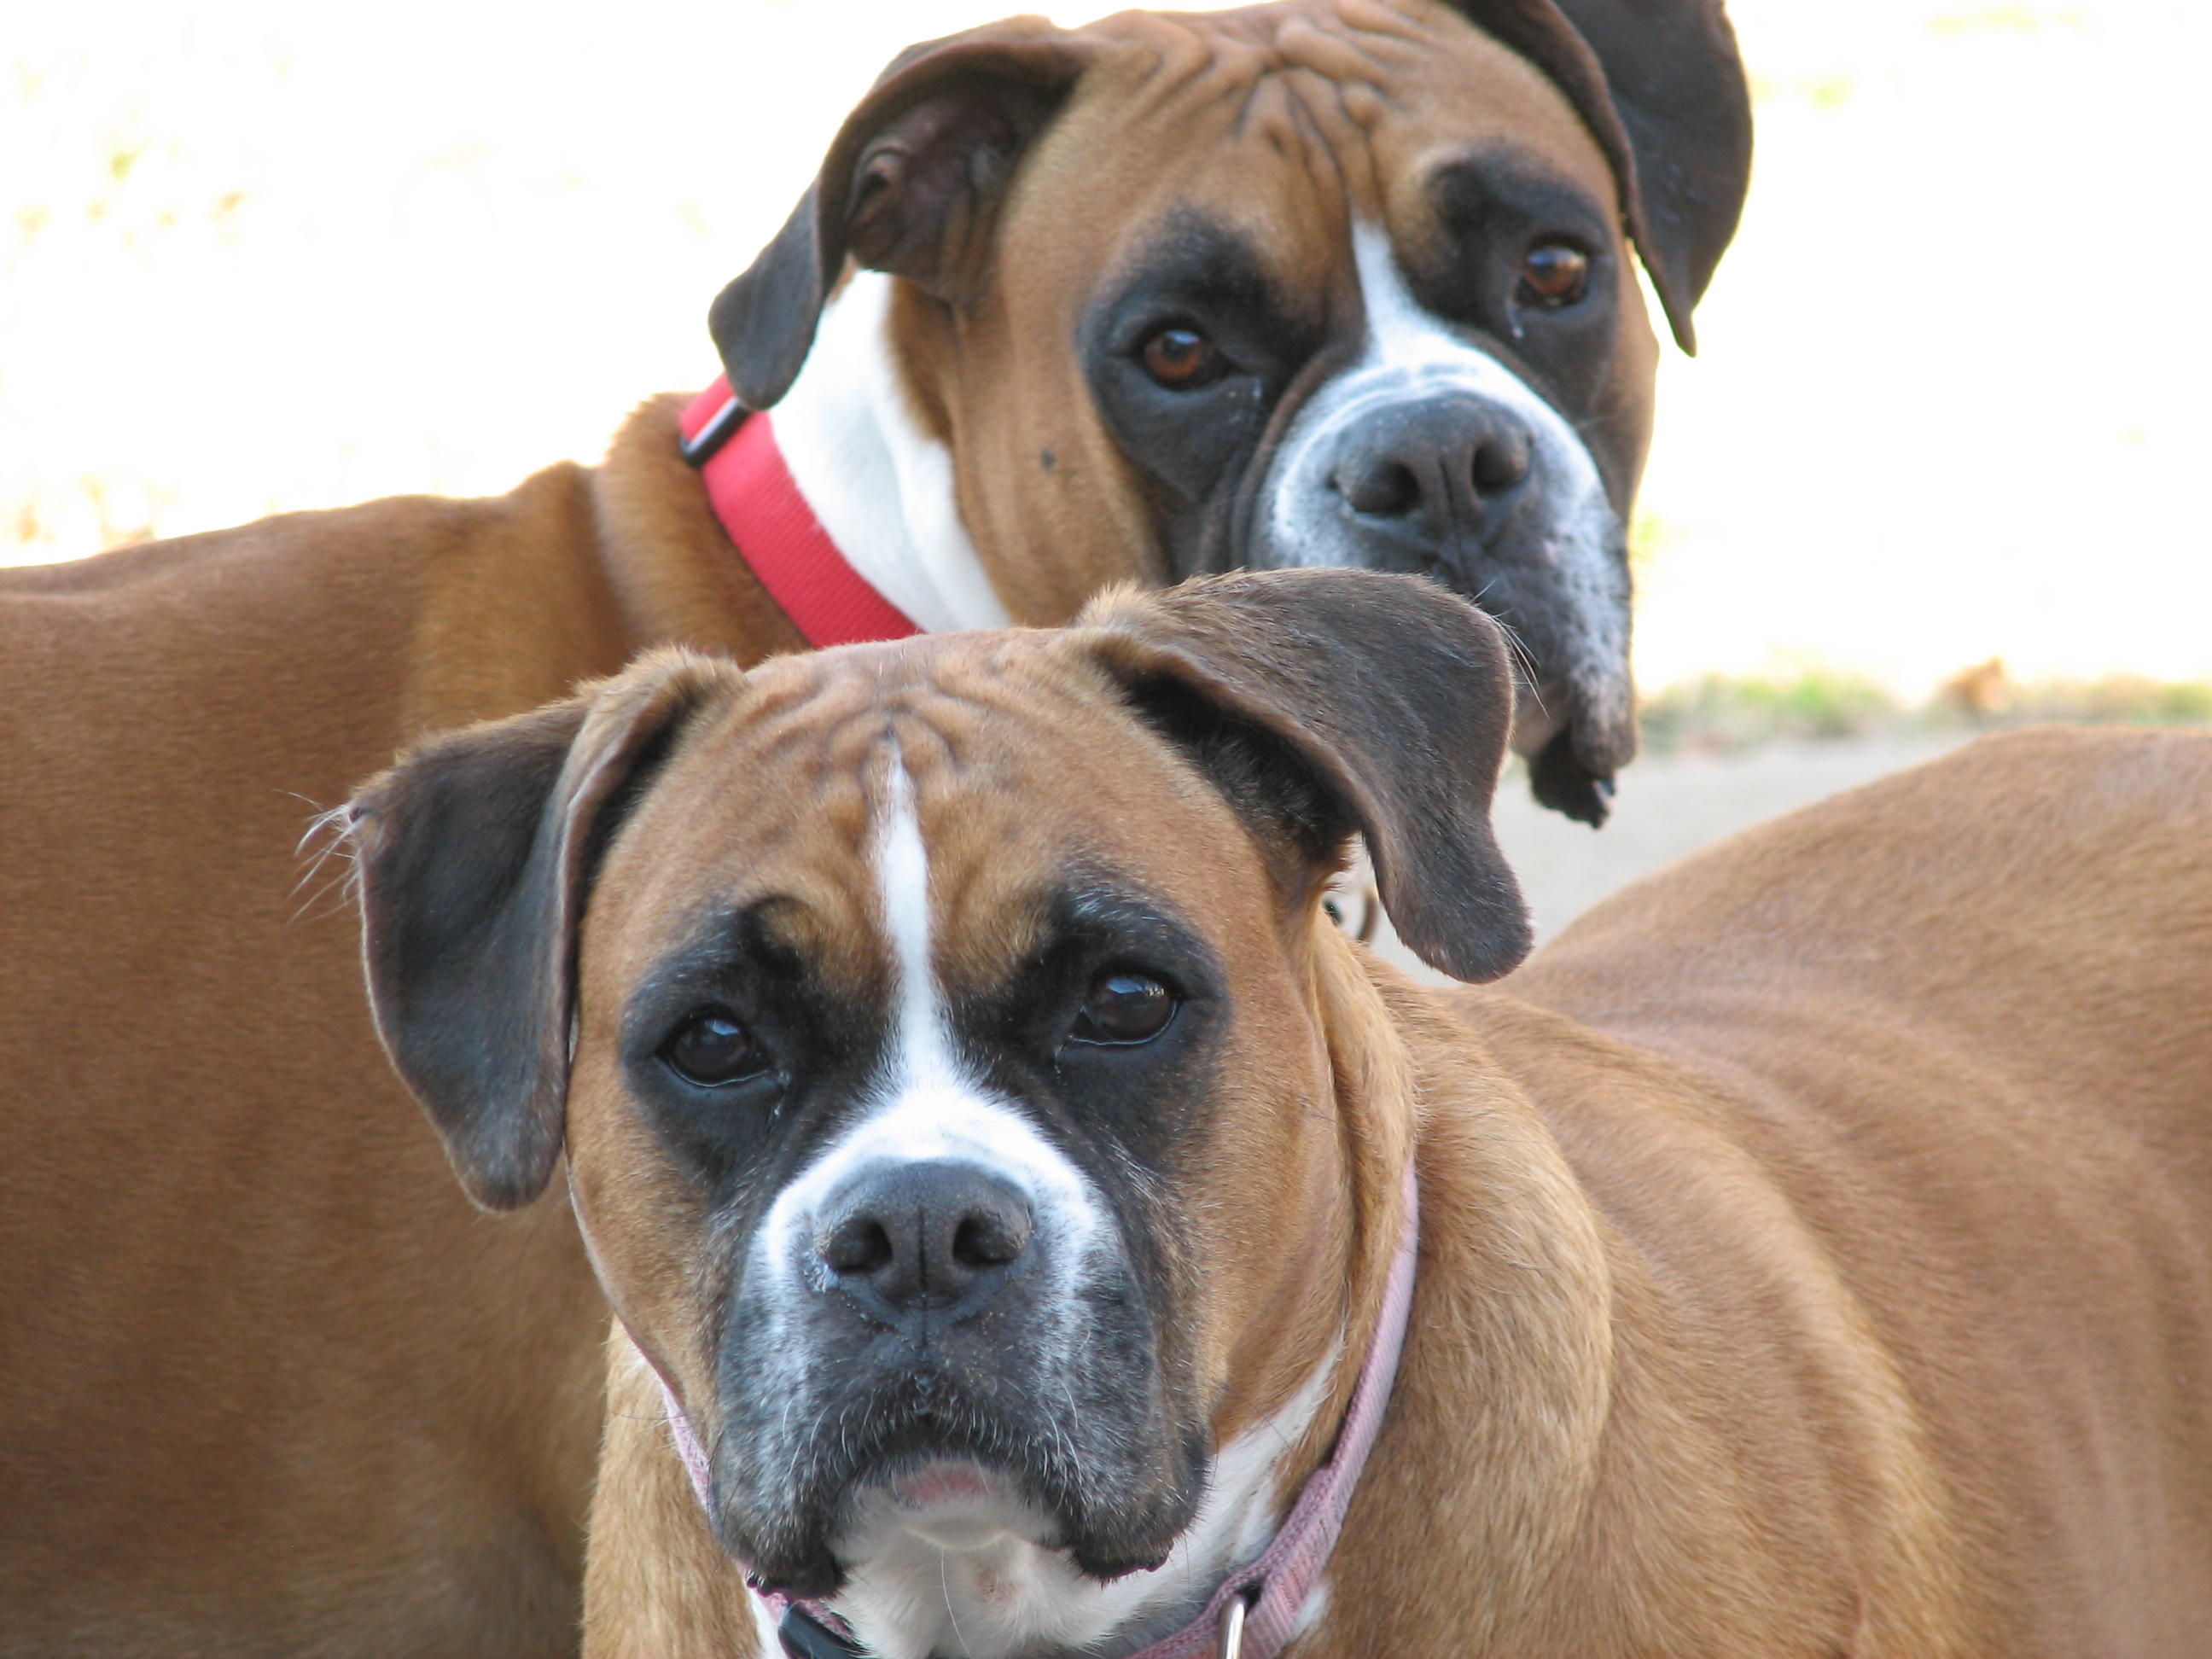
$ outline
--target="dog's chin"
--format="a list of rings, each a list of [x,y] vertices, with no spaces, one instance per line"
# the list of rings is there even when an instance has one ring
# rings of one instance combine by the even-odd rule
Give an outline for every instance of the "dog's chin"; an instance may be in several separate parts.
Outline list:
[[[836,1595],[853,1571],[902,1538],[952,1551],[982,1549],[1010,1540],[1061,1553],[1078,1571],[1101,1583],[1158,1566],[1193,1517],[1202,1476],[1155,1494],[1097,1492],[1045,1457],[1008,1459],[983,1451],[971,1438],[906,1434],[834,1468],[815,1468],[781,1485],[779,1496],[726,1505],[721,1516],[724,1543],[750,1566],[757,1585],[805,1599]]]
[[[1632,693],[1616,684],[1553,680],[1532,691],[1523,676],[1516,676],[1516,705],[1512,736],[1512,746],[1528,763],[1533,793],[1540,805],[1594,827],[1601,826],[1609,812],[1617,771],[1633,759],[1638,746]]]
[[[1066,1523],[1027,1498],[1008,1472],[971,1462],[933,1457],[860,1486],[849,1495],[832,1548],[838,1560],[849,1570],[881,1555],[899,1540],[909,1538],[942,1552],[964,1553],[988,1548],[1012,1540],[1047,1550],[1060,1549]]]
[[[1561,729],[1538,750],[1529,762],[1533,795],[1540,805],[1594,828],[1601,827],[1609,813],[1614,787],[1613,769],[1596,770],[1586,759],[1571,727]]]

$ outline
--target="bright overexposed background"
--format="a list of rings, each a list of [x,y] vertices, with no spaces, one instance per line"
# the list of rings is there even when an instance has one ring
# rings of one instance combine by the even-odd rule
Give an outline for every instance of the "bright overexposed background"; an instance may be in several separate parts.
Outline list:
[[[704,309],[788,211],[841,115],[901,45],[995,15],[1000,0],[731,0],[603,6],[220,0],[190,6],[88,3],[15,7],[0,37],[0,562],[73,557],[118,542],[397,491],[497,492],[552,459],[595,457],[629,406],[656,390],[695,388],[714,372]],[[1638,523],[1640,676],[1654,690],[1702,674],[1844,670],[1917,698],[1965,665],[2000,655],[2014,677],[2212,676],[2212,284],[2203,74],[2212,33],[2199,0],[1735,0],[1758,95],[1759,160],[1743,231],[1698,319],[1702,356],[1665,364],[1657,442]]]

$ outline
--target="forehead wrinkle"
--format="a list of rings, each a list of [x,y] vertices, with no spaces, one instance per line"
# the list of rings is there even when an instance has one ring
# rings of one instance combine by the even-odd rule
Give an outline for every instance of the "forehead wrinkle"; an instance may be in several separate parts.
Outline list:
[[[1518,58],[1463,18],[1440,7],[1424,15],[1389,5],[1340,0],[1339,3],[1162,17],[1156,14],[1123,14],[1092,27],[1124,46],[1117,123],[1171,122],[1199,145],[1212,137],[1241,140],[1255,132],[1285,159],[1302,164],[1316,183],[1337,182],[1351,212],[1371,209],[1377,172],[1370,149],[1376,129],[1387,112],[1429,109],[1439,57],[1460,62],[1474,56],[1520,64]],[[1455,83],[1451,107],[1465,107],[1471,89]]]
[[[933,953],[942,964],[981,924],[989,933],[994,895],[1005,888],[1004,876],[1018,886],[1041,852],[1052,865],[1065,849],[1048,830],[1039,835],[1036,804],[1056,798],[1048,751],[1041,750],[1038,739],[1066,741],[1097,720],[1099,707],[1068,692],[1053,675],[1024,672],[1031,665],[1005,653],[987,659],[944,661],[936,675],[902,691],[893,714],[893,726],[927,856]]]
[[[1332,27],[1323,27],[1303,13],[1285,19],[1277,29],[1273,44],[1284,66],[1304,70],[1344,87],[1361,85],[1386,100],[1392,97],[1392,87],[1407,70],[1423,67],[1439,45],[1435,33],[1395,7],[1346,1],[1329,8]],[[1459,17],[1469,33],[1488,39],[1485,32]]]
[[[659,823],[640,820],[647,843],[636,890],[649,920],[744,908],[770,896],[789,900],[831,937],[856,917],[853,853],[866,835],[866,817],[861,795],[833,771],[814,771],[796,781],[764,788],[731,781],[719,767],[703,791],[672,795],[659,804]]]
[[[647,793],[611,851],[605,877],[617,880],[635,925],[689,927],[701,910],[782,896],[801,907],[817,948],[855,931],[872,933],[863,871],[872,814],[864,770],[872,741],[885,730],[884,715],[862,678],[809,666],[804,672],[767,675],[709,728],[688,738],[671,774]]]
[[[1340,202],[1349,210],[1356,167],[1347,166],[1346,154],[1361,130],[1341,86],[1296,68],[1272,71],[1255,81],[1239,111],[1231,136],[1239,137],[1255,131],[1277,155],[1304,174],[1322,202]]]

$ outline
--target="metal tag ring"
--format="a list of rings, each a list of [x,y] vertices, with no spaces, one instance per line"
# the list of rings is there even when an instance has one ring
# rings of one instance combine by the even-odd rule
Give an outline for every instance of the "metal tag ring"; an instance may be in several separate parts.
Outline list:
[[[1224,1605],[1220,1616],[1218,1659],[1239,1659],[1248,1612],[1253,1598],[1253,1592],[1248,1591],[1231,1596]]]

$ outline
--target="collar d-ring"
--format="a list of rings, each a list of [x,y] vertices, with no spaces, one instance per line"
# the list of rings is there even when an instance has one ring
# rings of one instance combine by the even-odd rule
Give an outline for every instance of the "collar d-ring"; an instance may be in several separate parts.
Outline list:
[[[1246,1620],[1252,1599],[1252,1591],[1230,1596],[1222,1607],[1218,1628],[1219,1638],[1216,1659],[1240,1659]]]

